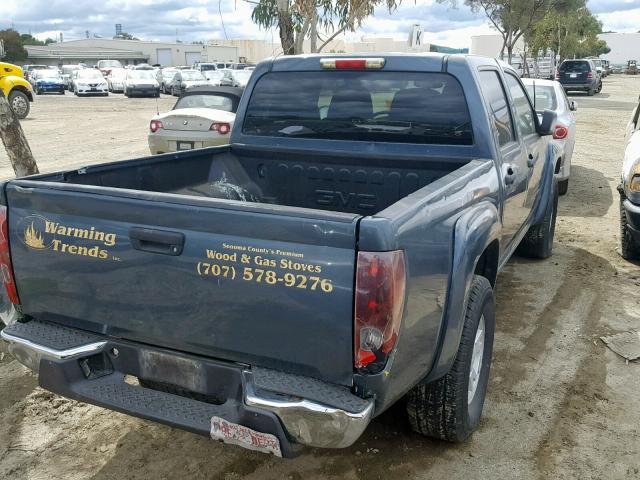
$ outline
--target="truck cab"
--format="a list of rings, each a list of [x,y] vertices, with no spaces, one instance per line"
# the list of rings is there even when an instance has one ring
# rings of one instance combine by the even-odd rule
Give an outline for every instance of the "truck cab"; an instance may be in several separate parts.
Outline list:
[[[34,101],[34,94],[32,86],[25,78],[22,70],[19,66],[4,62],[0,62],[0,88],[3,92],[9,103],[13,112],[19,119],[23,119],[27,117],[30,111],[30,103]]]

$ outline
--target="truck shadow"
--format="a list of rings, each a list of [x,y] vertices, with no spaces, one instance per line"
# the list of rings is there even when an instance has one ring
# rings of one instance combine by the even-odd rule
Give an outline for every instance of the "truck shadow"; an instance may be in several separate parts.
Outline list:
[[[603,173],[597,170],[580,166],[572,166],[568,194],[560,198],[558,216],[589,217],[601,217],[606,215],[615,199],[611,188],[611,179],[605,177]]]

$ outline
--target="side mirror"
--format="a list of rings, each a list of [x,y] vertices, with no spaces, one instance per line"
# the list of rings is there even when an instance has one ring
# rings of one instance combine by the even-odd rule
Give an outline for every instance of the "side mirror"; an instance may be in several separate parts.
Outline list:
[[[545,110],[543,114],[542,120],[538,128],[538,133],[542,136],[546,136],[553,135],[555,125],[557,121],[557,113],[553,111],[549,110]]]
[[[573,101],[571,101],[569,105],[570,112],[571,111],[576,112],[578,110],[578,106],[577,102]]]

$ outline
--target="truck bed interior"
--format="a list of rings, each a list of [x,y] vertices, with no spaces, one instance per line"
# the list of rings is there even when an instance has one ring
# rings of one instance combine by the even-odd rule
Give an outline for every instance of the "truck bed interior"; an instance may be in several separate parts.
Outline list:
[[[371,215],[381,211],[403,198],[468,163],[469,159],[453,158],[408,160],[359,158],[352,155],[321,155],[243,150],[229,147],[224,150],[205,150],[181,153],[179,158],[163,156],[93,167],[65,173],[62,178],[50,179],[43,175],[42,180],[57,181],[68,183],[129,189],[273,204],[366,215]]]

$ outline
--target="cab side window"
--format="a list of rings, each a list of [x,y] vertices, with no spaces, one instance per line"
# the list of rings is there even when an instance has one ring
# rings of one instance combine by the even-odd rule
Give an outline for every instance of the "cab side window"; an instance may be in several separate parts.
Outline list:
[[[517,78],[509,73],[505,73],[506,83],[514,103],[516,114],[516,123],[523,137],[536,133],[535,113],[530,104],[524,89]]]
[[[489,105],[497,135],[499,144],[501,147],[515,141],[514,128],[508,101],[501,81],[496,71],[492,70],[480,71],[481,89],[483,94]]]

